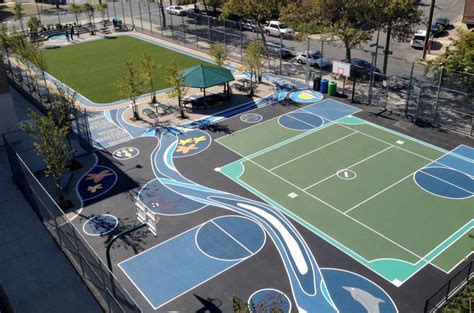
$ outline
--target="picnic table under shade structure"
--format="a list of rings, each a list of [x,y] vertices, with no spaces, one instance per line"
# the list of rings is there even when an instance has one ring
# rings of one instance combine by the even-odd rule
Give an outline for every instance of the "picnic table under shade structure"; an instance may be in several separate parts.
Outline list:
[[[229,82],[236,80],[231,72],[231,71],[224,67],[210,66],[200,64],[196,66],[188,68],[183,71],[184,82],[183,85],[187,87],[199,88],[203,91],[204,105],[206,105],[206,89],[218,85],[224,85],[224,93],[226,97],[229,95]]]

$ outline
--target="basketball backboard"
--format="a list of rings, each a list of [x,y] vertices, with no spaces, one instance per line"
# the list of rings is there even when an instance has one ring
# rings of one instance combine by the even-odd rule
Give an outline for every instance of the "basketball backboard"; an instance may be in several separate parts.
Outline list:
[[[350,63],[346,63],[341,61],[333,61],[333,63],[332,72],[337,75],[346,77],[350,77],[350,73],[351,65]]]

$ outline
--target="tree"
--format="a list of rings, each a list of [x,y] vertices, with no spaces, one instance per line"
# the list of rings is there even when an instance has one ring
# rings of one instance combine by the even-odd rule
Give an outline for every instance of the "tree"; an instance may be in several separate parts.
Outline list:
[[[75,16],[76,21],[76,25],[79,25],[79,17],[81,14],[83,10],[82,11],[82,6],[73,2],[71,3],[69,3],[69,9]]]
[[[43,26],[39,18],[35,16],[31,16],[28,21],[27,24],[27,26],[30,30],[30,34],[33,36],[37,36],[39,32],[39,31]]]
[[[210,45],[210,55],[214,58],[215,62],[217,65],[222,66],[225,62],[227,59],[227,53],[223,44],[219,43],[215,43]]]
[[[263,56],[265,50],[261,44],[255,40],[250,42],[247,48],[244,56],[242,62],[243,71],[250,72],[250,94],[253,95],[253,83],[254,77],[260,77],[261,74],[261,70],[263,66]]]
[[[448,82],[456,87],[461,88],[469,94],[471,95],[474,91],[474,33],[469,31],[462,30],[458,30],[458,36],[459,38],[452,43],[452,48],[448,49],[442,54],[430,62],[430,66],[434,71],[434,77],[440,77],[441,68],[443,68],[444,79],[443,81]]]
[[[265,36],[264,31],[262,25],[262,21],[266,21],[271,19],[274,16],[279,14],[278,9],[284,4],[283,0],[227,0],[222,7],[222,12],[221,17],[226,18],[232,14],[236,14],[242,16],[250,18],[256,23],[261,36],[263,42],[265,43]]]
[[[187,89],[184,85],[184,77],[181,70],[175,60],[172,60],[168,67],[168,72],[166,78],[168,85],[170,85],[170,89],[166,92],[169,97],[176,97],[178,100],[178,105],[181,109],[180,114],[183,119],[185,117],[184,110],[181,103],[182,99],[187,93]]]
[[[130,61],[125,61],[125,68],[122,75],[119,79],[115,84],[117,88],[120,95],[132,101],[132,105],[133,115],[136,121],[140,119],[138,109],[136,103],[137,98],[143,93],[143,84],[140,78],[139,72],[136,68],[132,60],[128,60]]]
[[[149,86],[149,91],[151,96],[151,100],[152,104],[157,102],[156,98],[156,94],[154,82],[154,78],[157,71],[159,67],[156,63],[151,54],[148,53],[143,51],[142,53],[141,64],[142,71],[141,71],[144,84],[148,84]]]
[[[94,6],[91,3],[87,2],[82,5],[82,12],[84,12],[88,18],[91,29],[91,33],[89,34],[94,35],[95,33],[94,29],[95,27],[94,14],[95,10]]]
[[[391,38],[393,38],[400,42],[408,41],[413,33],[413,27],[421,23],[423,14],[421,10],[419,10],[412,0],[380,0],[375,3],[374,20],[376,20],[377,28],[387,33],[384,54],[383,73],[386,73],[390,48],[390,44]]]
[[[12,67],[10,59],[10,53],[13,47],[12,46],[12,42],[9,33],[7,25],[4,23],[0,23],[0,51],[3,51],[7,59],[8,66],[8,70],[12,73]]]
[[[301,14],[299,22],[296,13],[285,18],[292,20],[297,24],[302,24],[302,27],[309,29],[311,25],[323,25],[336,37],[342,41],[345,47],[346,53],[346,61],[350,62],[351,58],[351,49],[370,39],[374,30],[372,23],[375,10],[374,1],[363,0],[310,0],[296,5],[291,5],[290,9],[298,10]]]
[[[16,21],[20,21],[20,27],[22,32],[24,31],[23,18],[23,13],[24,9],[20,0],[16,0],[14,6],[13,10],[14,12],[14,20]]]
[[[34,149],[44,162],[46,166],[45,174],[52,177],[56,187],[59,199],[60,206],[65,207],[65,196],[64,191],[60,183],[60,181],[66,170],[68,161],[70,156],[70,152],[66,143],[66,138],[69,131],[67,127],[61,127],[57,126],[51,114],[45,116],[41,116],[31,111],[30,116],[33,122],[34,123],[24,126],[25,131],[32,136],[34,143]]]
[[[106,3],[98,3],[96,6],[97,11],[98,11],[101,16],[103,23],[105,23],[105,17],[107,13],[107,9],[108,7]]]

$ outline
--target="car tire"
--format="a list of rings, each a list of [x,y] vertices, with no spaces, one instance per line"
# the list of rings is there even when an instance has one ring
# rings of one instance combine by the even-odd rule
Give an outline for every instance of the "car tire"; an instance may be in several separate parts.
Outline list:
[[[270,31],[266,30],[268,31],[265,31],[265,34],[268,36],[270,36]]]
[[[301,59],[297,59],[297,61],[299,64],[303,64],[303,61]]]

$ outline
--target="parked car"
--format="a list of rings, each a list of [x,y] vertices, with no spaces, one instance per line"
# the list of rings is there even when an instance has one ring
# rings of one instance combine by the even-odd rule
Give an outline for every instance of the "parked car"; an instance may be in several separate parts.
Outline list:
[[[186,10],[186,14],[185,15],[189,18],[194,19],[199,14],[203,14],[197,9],[194,8]]]
[[[360,78],[365,80],[369,80],[372,71],[372,69],[374,73],[381,73],[380,69],[376,68],[378,67],[373,67],[372,64],[365,60],[357,58],[352,58],[351,61],[351,70],[350,77],[353,78]],[[379,75],[375,76],[375,80],[379,80],[377,79],[381,77]]]
[[[285,38],[292,38],[294,35],[294,30],[286,26],[285,24],[278,21],[269,21],[267,25],[263,27],[265,32],[268,36],[274,36],[279,37],[281,36]]]
[[[165,9],[168,14],[183,16],[187,14],[187,9],[183,7],[179,6],[169,6]]]
[[[436,18],[433,24],[438,26],[440,28],[440,32],[442,32],[446,30],[447,27],[448,29],[449,23],[449,19],[448,19],[445,17],[440,17]]]
[[[410,42],[411,47],[419,49],[423,49],[426,37],[426,30],[419,30],[417,31],[416,31],[412,38]]]
[[[245,30],[254,32],[258,32],[258,25],[251,19],[249,18],[245,18],[240,21],[240,22],[242,29]]]
[[[430,34],[434,37],[438,37],[443,31],[442,26],[434,23],[431,27],[430,30]]]
[[[296,57],[296,61],[301,64],[306,64],[307,60],[308,58],[310,65],[310,66],[314,66],[318,68],[324,68],[332,65],[332,63],[330,59],[322,57],[321,53],[318,51],[312,52],[314,51],[309,51],[309,58],[308,57],[307,59],[307,53],[306,51],[304,52],[298,53]]]
[[[268,55],[277,58],[281,57],[280,56],[280,49],[281,51],[281,55],[282,59],[288,59],[294,57],[293,53],[289,48],[282,44],[280,48],[280,42],[272,41],[267,41],[266,44]]]

